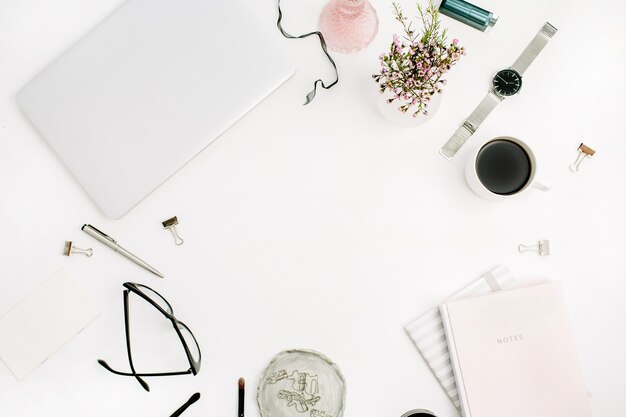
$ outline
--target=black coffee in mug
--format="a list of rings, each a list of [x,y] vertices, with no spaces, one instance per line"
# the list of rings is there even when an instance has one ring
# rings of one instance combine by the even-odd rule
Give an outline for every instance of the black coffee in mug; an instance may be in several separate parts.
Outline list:
[[[530,180],[532,171],[532,166],[530,157],[524,148],[518,144],[512,141],[504,139],[497,139],[486,144],[479,150],[476,162],[476,172],[479,179],[484,186],[490,191],[496,194],[505,195],[512,195],[522,190]]]

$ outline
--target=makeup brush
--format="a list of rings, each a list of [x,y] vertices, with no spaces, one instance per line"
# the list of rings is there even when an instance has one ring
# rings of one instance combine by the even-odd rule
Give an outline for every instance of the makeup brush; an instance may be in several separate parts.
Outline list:
[[[245,381],[243,378],[239,378],[238,383],[238,417],[244,417],[244,408],[245,388]]]

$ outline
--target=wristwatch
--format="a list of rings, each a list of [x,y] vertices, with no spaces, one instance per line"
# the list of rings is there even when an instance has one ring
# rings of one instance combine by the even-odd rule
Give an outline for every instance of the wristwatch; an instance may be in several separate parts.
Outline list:
[[[491,112],[504,98],[512,96],[516,94],[520,91],[522,84],[522,76],[526,70],[557,31],[554,26],[546,22],[535,37],[510,68],[504,69],[497,72],[492,81],[491,89],[487,95],[472,113],[457,130],[441,149],[439,153],[447,159],[451,159],[476,130]]]

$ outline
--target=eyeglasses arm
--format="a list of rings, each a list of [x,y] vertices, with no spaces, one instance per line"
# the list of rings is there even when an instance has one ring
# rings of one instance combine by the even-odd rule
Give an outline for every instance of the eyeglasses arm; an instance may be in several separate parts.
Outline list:
[[[200,397],[200,393],[194,393],[189,399],[189,400],[173,413],[170,417],[177,417],[181,415],[188,407],[197,401]]]
[[[111,372],[115,374],[123,376],[146,377],[166,376],[170,376],[183,375],[192,373],[191,368],[186,371],[175,372],[153,373],[138,373],[134,372],[128,373],[115,370],[108,365],[104,360],[98,358],[98,363],[106,369]]]

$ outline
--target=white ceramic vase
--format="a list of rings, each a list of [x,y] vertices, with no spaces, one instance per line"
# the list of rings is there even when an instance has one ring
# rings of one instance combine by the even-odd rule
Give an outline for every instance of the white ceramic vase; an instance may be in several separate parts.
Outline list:
[[[393,97],[392,92],[387,91],[377,97],[379,97],[378,106],[384,118],[397,125],[405,127],[415,127],[424,124],[432,118],[440,107],[442,94],[436,93],[432,96],[427,109],[428,113],[427,115],[421,114],[414,118],[411,111],[404,113],[399,110],[400,104],[397,100],[388,104],[388,100]]]

